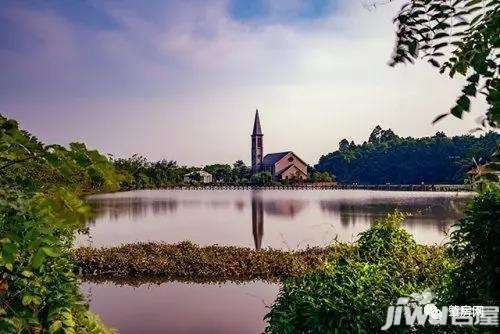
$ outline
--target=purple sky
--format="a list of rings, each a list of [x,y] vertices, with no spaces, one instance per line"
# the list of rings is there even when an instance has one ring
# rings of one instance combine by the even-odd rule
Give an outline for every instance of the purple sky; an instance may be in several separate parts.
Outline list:
[[[249,161],[250,136],[255,108],[259,108],[264,135],[265,152],[293,150],[311,164],[315,164],[321,155],[336,149],[342,137],[362,143],[378,123],[384,128],[390,127],[401,136],[426,136],[443,129],[449,135],[464,133],[474,126],[474,112],[464,121],[449,118],[434,126],[430,123],[436,115],[447,111],[458,94],[462,79],[452,80],[439,74],[428,64],[393,68],[387,67],[394,41],[392,19],[400,5],[400,0],[372,11],[363,7],[364,0],[314,1],[285,0],[147,1],[17,1],[5,0],[0,8],[0,113],[19,120],[23,126],[45,142],[65,144],[72,141],[83,141],[91,147],[116,156],[128,156],[136,152],[152,159],[168,158],[183,164],[203,164],[217,162]],[[472,105],[476,112],[486,109],[484,102]]]

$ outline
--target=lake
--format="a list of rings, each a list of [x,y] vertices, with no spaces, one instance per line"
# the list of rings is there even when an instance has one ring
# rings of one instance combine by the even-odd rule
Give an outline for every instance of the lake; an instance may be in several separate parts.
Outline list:
[[[454,221],[459,218],[459,210],[471,193],[367,191],[363,190],[175,190],[144,190],[91,196],[88,200],[96,215],[87,223],[88,233],[77,236],[76,246],[110,246],[136,242],[155,241],[174,243],[189,240],[201,245],[232,245],[255,248],[302,249],[311,246],[324,246],[334,241],[355,241],[359,233],[369,228],[372,223],[395,209],[411,213],[403,226],[422,244],[438,244],[446,241],[446,232]]]
[[[182,334],[186,333],[251,334],[262,333],[265,327],[264,316],[268,312],[268,308],[275,300],[279,287],[278,285],[259,281],[239,284],[234,283],[216,284],[203,284],[172,282],[167,282],[157,285],[141,285],[137,287],[126,285],[115,285],[111,283],[82,283],[81,290],[89,302],[91,310],[99,315],[108,326],[119,330],[120,334],[127,334],[146,333],[150,334],[171,333]]]
[[[366,191],[362,190],[263,190],[144,190],[91,196],[87,199],[95,214],[87,223],[89,233],[78,235],[77,246],[110,246],[133,242],[156,241],[174,243],[189,240],[201,245],[234,245],[259,249],[269,247],[287,250],[326,245],[334,241],[354,241],[359,233],[369,228],[372,223],[395,209],[411,213],[403,226],[422,244],[443,243],[447,238],[445,233],[460,216],[459,210],[472,194],[466,193]],[[136,286],[85,282],[80,288],[89,301],[91,310],[100,315],[106,324],[124,333],[261,333],[265,327],[264,317],[277,295],[279,285],[262,282],[207,284],[169,282]]]

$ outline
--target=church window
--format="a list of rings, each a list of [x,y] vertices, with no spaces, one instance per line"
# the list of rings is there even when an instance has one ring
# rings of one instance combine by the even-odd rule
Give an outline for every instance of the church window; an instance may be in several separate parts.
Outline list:
[[[262,138],[258,137],[257,140],[257,144],[259,147],[262,146]]]
[[[294,158],[293,157],[289,157],[288,160],[289,162],[293,162],[294,160]]]

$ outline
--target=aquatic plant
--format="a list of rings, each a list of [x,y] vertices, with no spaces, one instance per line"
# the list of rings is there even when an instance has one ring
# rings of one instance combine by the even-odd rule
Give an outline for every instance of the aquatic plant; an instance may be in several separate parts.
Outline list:
[[[75,250],[74,255],[79,270],[85,277],[104,278],[111,279],[144,277],[204,282],[208,281],[215,282],[228,280],[235,281],[245,281],[257,279],[275,281],[290,277],[297,277],[307,272],[322,269],[331,253],[342,252],[353,252],[352,247],[348,245],[333,246],[329,248],[314,248],[298,251],[284,251],[272,249],[262,250],[231,246],[220,246],[216,245],[201,247],[189,242],[183,242],[178,244],[146,243],[129,244],[117,247],[103,248],[82,247]]]

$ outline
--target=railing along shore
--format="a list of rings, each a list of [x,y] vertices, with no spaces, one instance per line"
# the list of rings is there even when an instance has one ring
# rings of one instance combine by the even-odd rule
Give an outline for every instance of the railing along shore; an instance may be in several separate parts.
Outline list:
[[[244,185],[220,184],[204,184],[202,185],[185,185],[162,187],[162,189],[183,190],[369,190],[392,191],[413,191],[446,192],[469,191],[473,190],[470,185],[446,185],[442,184],[430,185],[393,185],[389,184],[385,185],[338,185],[305,184],[283,185],[270,185],[266,186]]]

